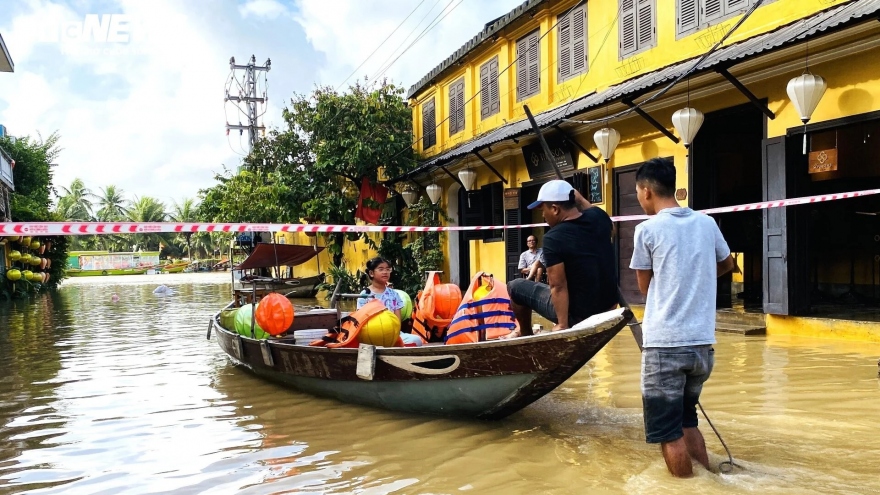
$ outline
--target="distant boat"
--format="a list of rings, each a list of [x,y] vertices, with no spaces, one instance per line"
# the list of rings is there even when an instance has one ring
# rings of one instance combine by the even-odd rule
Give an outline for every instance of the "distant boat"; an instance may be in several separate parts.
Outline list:
[[[180,273],[184,271],[191,263],[188,261],[184,262],[169,263],[165,265],[160,266],[159,268],[162,272],[169,273]]]
[[[302,264],[312,259],[325,248],[303,245],[259,243],[245,260],[232,269],[240,272],[276,268],[283,266],[294,267]],[[243,297],[249,298],[256,288],[258,298],[270,292],[278,292],[289,298],[312,298],[316,296],[319,284],[323,283],[325,279],[324,272],[317,275],[305,277],[276,278],[269,281],[264,279],[255,283],[247,281],[255,275],[246,275],[240,279],[234,281],[233,288],[236,298]]]
[[[71,268],[66,271],[67,275],[74,277],[101,276],[116,275],[141,275],[146,273],[150,268],[145,267],[143,268],[111,269],[99,270],[84,270]]]

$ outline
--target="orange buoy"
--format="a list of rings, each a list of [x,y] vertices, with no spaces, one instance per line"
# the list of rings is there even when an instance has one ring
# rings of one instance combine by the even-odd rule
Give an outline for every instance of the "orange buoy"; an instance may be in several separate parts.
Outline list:
[[[451,319],[457,310],[462,298],[460,289],[456,284],[448,283],[444,283],[435,285],[434,292],[434,304],[436,316],[443,319]]]
[[[260,327],[271,335],[276,336],[286,332],[290,327],[294,320],[294,309],[292,304],[289,299],[282,295],[277,293],[271,293],[260,300],[256,310],[255,318]]]

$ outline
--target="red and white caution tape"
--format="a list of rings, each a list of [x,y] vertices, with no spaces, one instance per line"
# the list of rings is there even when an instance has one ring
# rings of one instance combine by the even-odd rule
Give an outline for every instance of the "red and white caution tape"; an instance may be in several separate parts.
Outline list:
[[[498,226],[454,226],[432,227],[408,226],[339,225],[275,224],[231,223],[185,223],[163,222],[146,223],[124,222],[7,222],[0,224],[0,236],[16,236],[89,235],[112,234],[221,232],[230,233],[252,232],[359,233],[470,231],[545,227],[546,223]],[[700,210],[704,214],[713,214],[757,210],[832,201],[880,194],[880,189],[778,200]],[[612,216],[614,222],[637,221],[647,219],[648,215]]]

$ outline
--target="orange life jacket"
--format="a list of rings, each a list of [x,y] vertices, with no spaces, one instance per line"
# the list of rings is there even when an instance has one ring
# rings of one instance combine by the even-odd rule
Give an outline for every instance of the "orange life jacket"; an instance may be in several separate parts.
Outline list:
[[[341,319],[341,327],[336,327],[332,329],[321,339],[313,341],[308,345],[312,346],[321,346],[329,348],[357,348],[359,344],[358,335],[361,329],[371,318],[387,310],[384,304],[379,299],[372,299],[359,309]],[[403,347],[403,342],[399,336],[394,347]]]
[[[431,271],[429,275],[424,289],[419,292],[414,303],[412,333],[418,335],[427,342],[442,342],[454,315],[454,310],[449,311],[450,315],[438,314],[438,307],[458,307],[461,300],[461,293],[459,288],[453,284],[440,284],[439,272]],[[442,296],[453,300],[438,301],[438,287],[442,285],[444,290]]]
[[[449,327],[445,340],[446,344],[474,343],[483,340],[493,340],[507,335],[513,331],[519,329],[519,325],[512,310],[509,294],[504,283],[483,272],[478,272],[474,277]],[[489,284],[489,291],[478,302],[474,298],[474,292],[484,284]],[[480,333],[484,333],[484,339],[480,338]]]

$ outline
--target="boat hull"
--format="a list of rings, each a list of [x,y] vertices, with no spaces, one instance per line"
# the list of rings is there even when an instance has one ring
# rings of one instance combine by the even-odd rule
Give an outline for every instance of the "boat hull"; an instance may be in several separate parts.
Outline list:
[[[266,293],[275,292],[282,294],[289,298],[313,298],[317,295],[318,289],[318,285],[324,281],[325,276],[323,273],[316,276],[292,279],[286,282],[297,281],[300,283],[294,285],[284,282],[279,282],[269,283],[265,282],[257,283],[256,287],[258,295],[265,295]],[[252,288],[252,284],[245,282],[236,282],[233,289],[242,292],[246,292]]]
[[[468,418],[499,419],[520,410],[557,387],[583,366],[623,328],[633,315],[621,308],[593,327],[576,330],[569,330],[508,340],[456,345],[433,345],[406,348],[364,347],[360,349],[331,349],[294,344],[291,339],[261,341],[241,336],[220,326],[216,316],[211,322],[211,329],[215,334],[221,348],[233,361],[260,376],[310,394],[337,399],[346,402],[404,412]],[[311,326],[307,316],[298,314],[295,320],[301,319],[300,328],[327,328],[322,325]],[[336,319],[335,312],[314,318]],[[370,371],[368,375],[363,374],[365,360]],[[362,373],[358,374],[359,359]]]

